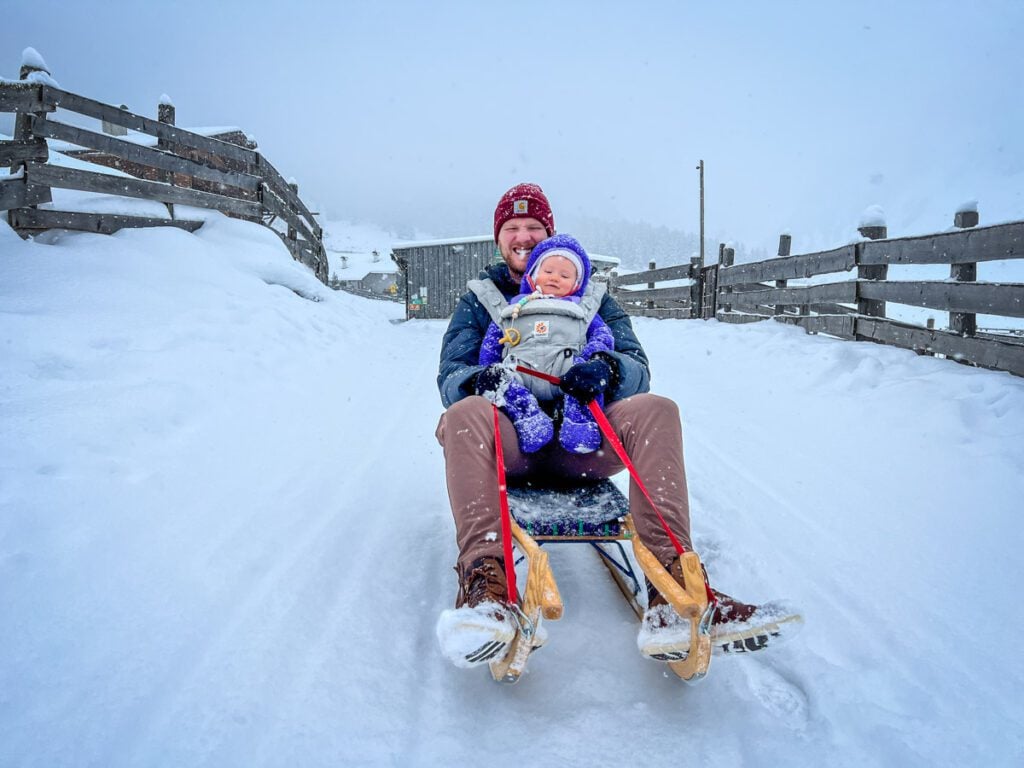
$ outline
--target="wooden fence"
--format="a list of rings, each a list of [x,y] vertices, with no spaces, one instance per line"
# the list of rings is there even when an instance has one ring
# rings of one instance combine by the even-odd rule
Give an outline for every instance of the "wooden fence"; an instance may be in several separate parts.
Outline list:
[[[618,301],[629,314],[661,318],[676,318],[685,319],[701,316],[702,266],[699,258],[693,258],[689,264],[658,268],[655,262],[650,262],[648,271],[621,275],[613,272],[609,282],[609,288]],[[646,285],[643,289],[624,289],[623,286]],[[672,283],[658,288],[657,283]],[[691,281],[683,286],[682,281]]]
[[[957,214],[958,231],[915,237],[887,239],[885,227],[865,227],[860,230],[867,240],[828,251],[790,256],[790,236],[780,238],[779,258],[734,266],[732,249],[720,247],[719,263],[704,267],[697,258],[689,264],[612,277],[612,292],[628,313],[651,316],[699,318],[742,323],[770,319],[802,326],[805,330],[851,340],[878,342],[1024,376],[1024,338],[1016,334],[979,331],[976,315],[1024,318],[1024,283],[995,283],[977,281],[977,265],[981,262],[1024,258],[1024,221],[978,228],[976,211]],[[949,313],[948,330],[887,318],[887,303],[928,308]],[[889,265],[938,265],[949,266],[948,280],[888,280]],[[688,279],[690,284],[656,288],[658,281]],[[647,283],[646,290],[630,290],[621,286]],[[790,281],[813,279],[810,283],[794,285]]]
[[[264,224],[278,234],[295,259],[309,266],[323,283],[328,280],[328,264],[320,227],[297,193],[297,185],[287,183],[271,163],[244,140],[237,144],[174,127],[174,107],[161,103],[157,121],[28,78],[37,68],[22,66],[20,82],[0,82],[0,111],[16,113],[13,139],[0,142],[0,168],[11,167],[12,175],[0,178],[0,211],[6,211],[11,227],[24,236],[56,228],[109,234],[125,227],[172,226],[195,232],[203,221],[175,218],[175,204],[218,210],[230,216]],[[37,207],[52,202],[53,187],[151,200],[166,204],[170,218],[58,210]],[[155,148],[54,120],[56,109],[101,120],[105,127],[118,126],[122,135],[131,130],[157,138]],[[47,139],[64,141],[84,149],[66,153],[80,160],[122,171],[126,176],[51,164]]]

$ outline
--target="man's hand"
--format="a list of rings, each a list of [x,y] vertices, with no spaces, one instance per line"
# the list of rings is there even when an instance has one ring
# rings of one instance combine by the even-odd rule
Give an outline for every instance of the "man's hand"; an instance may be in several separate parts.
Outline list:
[[[612,367],[616,364],[613,358],[602,356],[596,356],[589,361],[573,365],[561,378],[560,387],[562,391],[574,397],[582,404],[586,404],[594,400],[600,394],[610,389],[617,376],[617,371]]]

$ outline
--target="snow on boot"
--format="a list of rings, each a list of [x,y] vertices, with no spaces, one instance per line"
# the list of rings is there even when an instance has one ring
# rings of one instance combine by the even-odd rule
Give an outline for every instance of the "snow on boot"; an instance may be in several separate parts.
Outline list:
[[[666,662],[684,661],[689,653],[691,637],[691,625],[689,621],[680,617],[670,604],[665,603],[648,609],[644,614],[637,640],[638,650],[646,657],[654,660]]]
[[[505,411],[515,427],[520,448],[523,453],[533,453],[538,451],[550,442],[554,435],[554,426],[552,420],[540,407],[534,394],[520,382],[512,379],[504,393]]]
[[[758,605],[746,604],[716,590],[712,590],[717,600],[717,606],[710,628],[710,638],[714,654],[757,652],[775,646],[795,635],[803,625],[802,615],[786,602],[775,601]],[[661,661],[678,661],[686,658],[690,643],[689,622],[681,618],[662,596],[648,584],[650,598],[638,638],[638,646],[643,655]],[[684,584],[680,561],[677,557],[667,569],[680,586]]]
[[[641,628],[638,634],[637,644],[641,654],[654,660],[667,662],[684,661],[689,654],[691,634],[691,625],[689,620],[682,618],[661,594],[648,582],[649,600],[648,608],[643,615]],[[684,587],[684,580],[680,558],[676,557],[666,569],[676,582]]]
[[[468,668],[503,658],[516,632],[516,620],[507,605],[508,594],[503,562],[494,557],[484,557],[474,561],[462,576],[455,609],[442,611],[436,626],[436,633],[443,654],[457,667]]]
[[[744,604],[725,594],[712,589],[718,601],[718,609],[712,623],[710,635],[714,653],[746,653],[759,651],[775,646],[797,634],[803,624],[803,618],[791,605],[782,601],[774,601],[758,605]]]
[[[559,442],[564,449],[572,453],[583,454],[594,452],[600,447],[602,439],[600,429],[589,410],[575,398],[567,394],[564,398],[563,420],[559,430]],[[603,398],[597,398],[600,405]]]

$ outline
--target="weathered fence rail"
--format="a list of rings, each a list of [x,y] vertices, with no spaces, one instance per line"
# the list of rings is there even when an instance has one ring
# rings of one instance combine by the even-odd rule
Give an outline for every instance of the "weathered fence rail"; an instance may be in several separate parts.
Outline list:
[[[659,268],[652,261],[647,271],[623,275],[613,274],[609,281],[609,288],[629,314],[663,318],[688,318],[694,316],[694,307],[699,307],[701,302],[700,259],[694,259],[688,264]],[[656,287],[657,282],[674,282],[687,281],[686,285]],[[645,288],[632,290],[623,286],[646,284]]]
[[[782,235],[778,258],[734,266],[732,249],[720,247],[719,263],[705,267],[696,258],[689,264],[612,277],[610,284],[614,294],[629,314],[666,317],[715,318],[724,322],[748,323],[771,319],[802,326],[805,330],[851,340],[878,342],[1024,376],[1024,336],[989,333],[978,330],[977,315],[1024,318],[1024,284],[977,281],[977,263],[1024,258],[1024,221],[978,228],[976,212],[957,213],[956,224],[961,230],[917,237],[887,239],[885,227],[870,227],[860,230],[869,240],[818,253],[789,255],[790,237]],[[887,315],[888,303],[948,312],[948,329],[917,325]],[[889,265],[938,265],[950,266],[948,280],[889,280]],[[657,288],[655,283],[683,278],[692,281],[687,287]],[[647,283],[645,290],[630,290],[622,286]],[[813,279],[811,284],[790,285],[790,281]],[[689,301],[679,300],[689,290]]]
[[[309,266],[323,283],[328,281],[328,263],[321,228],[298,194],[296,185],[287,183],[275,167],[251,145],[244,146],[175,127],[173,106],[161,104],[157,121],[32,79],[32,72],[48,72],[32,65],[22,65],[21,82],[0,82],[0,111],[16,113],[14,137],[0,143],[0,168],[11,168],[10,176],[0,177],[0,211],[6,212],[10,226],[24,236],[55,228],[110,234],[126,227],[172,226],[195,232],[204,222],[175,217],[174,204],[218,210],[228,215],[266,225],[278,234],[295,259]],[[167,205],[169,218],[39,208],[53,202],[52,189],[68,189],[156,201]],[[155,147],[55,120],[57,109],[90,118],[156,138]],[[80,148],[65,154],[97,166],[95,171],[53,163],[47,140],[62,141]],[[115,173],[99,171],[99,167],[114,169]]]

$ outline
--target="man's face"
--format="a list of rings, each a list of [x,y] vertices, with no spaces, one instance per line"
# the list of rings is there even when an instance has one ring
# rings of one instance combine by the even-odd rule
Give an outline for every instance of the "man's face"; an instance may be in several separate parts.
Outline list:
[[[522,279],[530,253],[535,245],[548,237],[545,227],[539,220],[527,217],[510,219],[503,224],[499,231],[498,238],[498,245],[500,254],[507,265],[514,279]]]

